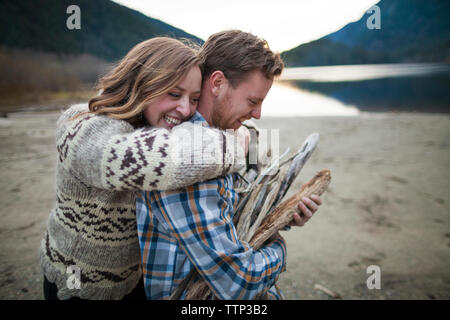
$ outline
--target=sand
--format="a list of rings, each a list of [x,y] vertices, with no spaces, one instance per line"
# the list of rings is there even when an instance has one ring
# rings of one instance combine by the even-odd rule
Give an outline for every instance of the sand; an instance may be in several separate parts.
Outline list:
[[[278,282],[287,299],[332,299],[329,295],[314,287],[318,284],[334,292],[344,299],[450,299],[450,293],[450,115],[386,113],[364,114],[354,117],[266,118],[257,122],[261,128],[279,129],[281,152],[289,145],[293,151],[299,147],[309,133],[320,132],[319,145],[299,176],[288,195],[322,168],[330,168],[332,175],[332,182],[329,189],[322,197],[324,203],[307,225],[282,233],[288,244],[288,256],[287,271],[281,275]],[[55,123],[59,112],[23,112],[8,114],[8,118],[0,118],[0,299],[43,299],[38,250],[55,197],[55,175],[56,153],[54,142]],[[369,289],[366,283],[369,275],[366,268],[371,265],[379,266],[381,273],[381,289]]]

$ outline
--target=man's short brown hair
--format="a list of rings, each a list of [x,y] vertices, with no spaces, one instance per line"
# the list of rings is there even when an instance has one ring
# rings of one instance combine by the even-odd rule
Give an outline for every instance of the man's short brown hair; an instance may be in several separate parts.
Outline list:
[[[209,37],[201,49],[199,55],[203,79],[207,79],[214,71],[221,70],[234,88],[243,80],[250,71],[259,70],[263,72],[267,78],[272,79],[276,76],[280,75],[284,67],[284,64],[279,54],[272,51],[265,40],[259,38],[252,34],[238,30],[219,31]]]

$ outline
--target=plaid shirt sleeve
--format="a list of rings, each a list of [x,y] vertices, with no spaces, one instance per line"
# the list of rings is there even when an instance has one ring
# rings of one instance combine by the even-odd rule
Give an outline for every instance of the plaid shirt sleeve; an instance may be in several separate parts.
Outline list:
[[[165,226],[176,240],[179,246],[214,291],[217,297],[224,299],[253,299],[273,285],[285,266],[286,254],[286,247],[283,241],[277,240],[258,250],[254,250],[248,244],[238,240],[235,228],[232,222],[233,209],[237,199],[234,195],[234,190],[226,186],[233,183],[226,178],[222,178],[195,184],[187,188],[175,191],[161,192],[156,191],[145,193],[145,203],[150,206],[153,215],[161,225]]]

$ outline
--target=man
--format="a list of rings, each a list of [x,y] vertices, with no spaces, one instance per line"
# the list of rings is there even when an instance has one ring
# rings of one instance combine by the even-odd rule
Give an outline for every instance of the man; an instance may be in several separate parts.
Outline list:
[[[144,280],[148,299],[167,299],[192,269],[196,268],[202,278],[205,279],[216,296],[221,299],[246,299],[261,298],[261,294],[271,288],[284,268],[286,261],[286,247],[284,239],[278,234],[261,249],[253,250],[248,244],[238,240],[232,220],[238,197],[233,187],[235,176],[230,174],[223,177],[195,184],[187,188],[168,192],[143,192],[137,202],[138,231],[142,255]],[[230,30],[212,35],[203,46],[200,54],[203,80],[202,91],[197,113],[193,116],[192,121],[202,121],[207,125],[224,129],[238,129],[244,121],[252,118],[260,119],[262,103],[271,87],[274,77],[281,74],[283,66],[280,56],[272,52],[265,41],[258,38],[251,34],[237,30]],[[303,225],[317,209],[321,202],[319,197],[313,196],[298,204],[300,210],[305,216],[295,215],[293,225]],[[268,292],[270,298],[279,298],[274,289]]]

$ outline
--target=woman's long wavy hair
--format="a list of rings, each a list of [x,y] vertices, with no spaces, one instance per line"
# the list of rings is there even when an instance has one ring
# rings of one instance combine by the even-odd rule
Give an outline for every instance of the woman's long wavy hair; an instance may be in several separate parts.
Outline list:
[[[186,40],[180,40],[164,37],[157,37],[142,42],[133,47],[125,57],[107,74],[98,80],[96,87],[101,93],[89,101],[89,114],[104,114],[115,119],[126,120],[134,125],[140,126],[145,123],[142,115],[146,105],[153,99],[168,92],[182,80],[192,67],[200,64],[197,56],[199,47],[195,44]]]

